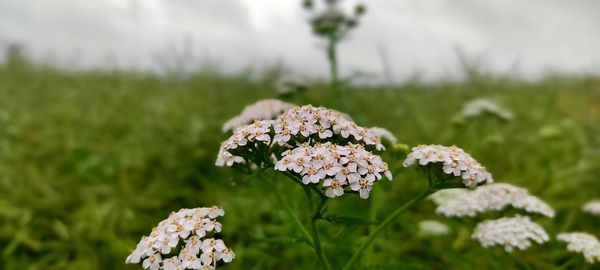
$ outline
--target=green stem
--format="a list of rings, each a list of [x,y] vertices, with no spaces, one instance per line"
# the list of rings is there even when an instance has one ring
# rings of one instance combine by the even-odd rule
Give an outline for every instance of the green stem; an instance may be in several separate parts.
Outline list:
[[[350,260],[347,263],[342,269],[349,269],[358,259],[362,254],[369,246],[378,235],[395,219],[411,207],[425,198],[431,194],[436,190],[429,188],[421,193],[416,197],[406,203],[396,210],[391,214],[381,223],[375,228],[365,241],[361,244],[357,250],[352,256]]]
[[[566,262],[559,266],[559,269],[570,269],[575,263],[576,265],[578,261],[577,258],[576,260],[577,256],[571,255],[571,256]]]
[[[338,87],[338,64],[336,48],[337,42],[337,35],[334,33],[329,36],[327,50],[327,55],[330,67],[330,79],[331,89],[335,91],[337,91]]]
[[[328,198],[322,195],[320,197],[320,201],[316,209],[311,221],[311,230],[315,251],[317,254],[318,259],[321,265],[325,269],[331,269],[328,261],[322,248],[320,240],[317,226],[316,222],[321,217],[323,213],[323,209]]]
[[[300,178],[291,173],[286,171],[282,173],[293,181],[297,183],[303,187],[306,195],[309,202],[309,206],[312,210],[313,201],[309,190],[313,190],[319,196],[320,200],[318,205],[311,219],[311,242],[320,263],[324,269],[331,269],[328,261],[322,248],[317,227],[316,222],[322,217],[324,208],[328,198],[317,188],[313,185],[308,186],[303,184]],[[298,219],[299,226],[303,226]]]
[[[300,230],[304,237],[311,246],[314,246],[314,242],[311,236],[308,231],[304,226],[297,215],[295,214],[293,210],[290,206],[285,200],[279,191],[276,191],[276,196],[281,203],[288,214],[293,220],[298,229]]]
[[[373,189],[370,194],[371,202],[370,208],[369,219],[370,220],[372,221],[377,220],[377,212],[379,204],[378,199],[378,194],[377,189]],[[372,254],[372,246],[369,246],[365,252],[365,260],[370,263],[370,258]],[[376,227],[376,223],[374,222],[368,226],[368,233],[371,234],[374,230]]]

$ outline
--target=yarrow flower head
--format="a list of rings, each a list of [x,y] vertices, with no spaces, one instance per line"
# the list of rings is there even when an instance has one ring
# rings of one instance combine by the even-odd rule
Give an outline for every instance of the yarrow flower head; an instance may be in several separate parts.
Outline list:
[[[561,233],[556,237],[560,241],[567,242],[567,250],[574,252],[582,253],[587,261],[590,263],[600,262],[600,243],[598,239],[594,236],[590,234],[581,232],[573,232],[569,233]]]
[[[251,124],[235,129],[231,137],[222,144],[220,153],[216,164],[220,166],[245,162],[241,159],[233,159],[237,157],[243,157],[234,153],[239,148],[244,148],[250,152],[255,151],[257,146],[278,146],[284,150],[292,149],[305,143],[311,143],[333,141],[344,144],[352,143],[379,150],[384,149],[379,137],[363,127],[359,126],[350,120],[345,114],[327,108],[308,106],[291,108],[274,120],[258,120]],[[226,155],[228,151],[231,155]]]
[[[530,194],[526,189],[503,183],[493,183],[479,187],[476,189],[465,193],[452,199],[439,202],[436,212],[448,217],[461,217],[468,216],[473,217],[480,213],[487,211],[500,211],[510,206],[517,209],[521,209],[529,213],[536,213],[550,217],[554,217],[555,213],[553,209],[547,204],[538,198]]]
[[[485,115],[491,115],[496,117],[502,120],[509,121],[513,119],[513,113],[509,110],[503,107],[494,101],[490,99],[484,98],[480,98],[468,102],[465,104],[461,113],[462,117],[466,119],[476,118]]]
[[[283,113],[274,123],[275,134],[274,139],[275,143],[282,145],[288,144],[298,140],[303,141],[308,138],[312,138],[316,141],[326,141],[335,136],[341,136],[342,139],[368,146],[373,146],[378,150],[383,150],[384,148],[378,136],[371,133],[368,129],[359,126],[350,120],[342,113],[322,107],[314,107],[310,105],[299,107],[295,107]]]
[[[223,142],[218,154],[216,164],[218,166],[232,166],[237,163],[245,163],[245,160],[243,156],[253,155],[257,155],[256,151],[260,150],[265,150],[267,145],[271,143],[271,129],[273,124],[273,120],[256,120],[255,122],[249,125],[237,128],[229,139]],[[256,150],[251,152],[245,150],[251,149]]]
[[[595,215],[600,215],[600,200],[592,200],[584,205],[582,208],[583,211],[590,214]]]
[[[221,232],[222,225],[215,218],[224,215],[224,211],[218,207],[214,206],[207,208],[181,209],[177,212],[171,213],[167,219],[160,222],[152,231],[149,236],[142,237],[135,250],[127,257],[126,262],[134,264],[142,263],[143,268],[152,270],[163,269],[214,269],[219,261],[226,263],[231,262],[235,257],[235,253],[225,245],[223,241],[212,237],[215,233]]]
[[[472,233],[472,238],[478,240],[483,247],[487,248],[498,245],[503,247],[507,252],[511,252],[516,248],[522,250],[524,250],[531,246],[532,242],[536,242],[540,244],[548,241],[549,237],[543,228],[529,219],[529,217],[523,216],[517,216],[510,218],[502,218],[495,220],[487,220],[482,222],[477,225],[473,234]]]
[[[345,191],[358,192],[361,198],[365,199],[368,198],[373,184],[384,176],[391,180],[392,176],[387,164],[378,156],[373,154],[365,149],[362,145],[354,144],[350,144],[342,146],[328,142],[321,144],[319,143],[314,146],[307,145],[303,145],[283,153],[283,157],[275,164],[275,168],[280,171],[287,171],[299,175],[304,185],[321,184],[325,191],[325,195],[329,197],[337,197],[343,195]]]
[[[368,129],[371,133],[377,136],[383,140],[386,140],[392,144],[396,143],[397,142],[397,138],[396,137],[393,133],[388,130],[384,128],[378,127],[372,127]]]
[[[231,130],[248,125],[256,120],[270,120],[274,119],[289,108],[295,107],[295,105],[290,103],[285,102],[275,99],[266,99],[264,100],[260,100],[255,103],[246,106],[240,114],[232,118],[225,123],[222,128],[222,132],[227,132]]]
[[[444,223],[434,220],[426,220],[419,222],[418,226],[419,230],[419,235],[424,236],[437,236],[446,235],[450,232],[450,228]]]
[[[289,109],[274,120],[257,120],[252,124],[238,128],[234,131],[231,137],[222,144],[216,162],[216,166],[246,166],[253,165],[260,168],[274,167],[280,171],[285,171],[299,177],[304,185],[320,184],[325,190],[325,195],[329,197],[337,197],[342,195],[346,192],[358,192],[361,198],[368,198],[373,184],[384,176],[391,180],[392,176],[387,164],[377,155],[370,151],[385,149],[379,137],[367,129],[356,124],[343,114],[334,110],[308,105]]]
[[[417,163],[421,166],[425,166],[429,165],[434,166],[441,172],[447,175],[461,178],[465,187],[473,187],[481,184],[493,182],[492,175],[470,155],[463,150],[455,146],[429,145],[421,145],[413,147],[402,165],[407,167]]]

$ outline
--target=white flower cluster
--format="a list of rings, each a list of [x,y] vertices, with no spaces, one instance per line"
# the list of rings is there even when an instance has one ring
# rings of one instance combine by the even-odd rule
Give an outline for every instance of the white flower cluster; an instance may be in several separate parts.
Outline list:
[[[591,263],[600,262],[600,243],[596,237],[588,233],[576,232],[570,233],[560,233],[557,237],[558,240],[568,243],[567,248],[568,250],[574,252],[582,253],[588,262]]]
[[[126,262],[136,264],[141,262],[144,269],[156,270],[161,269],[169,270],[192,269],[214,269],[218,261],[229,262],[233,260],[235,255],[231,249],[227,248],[222,240],[206,237],[211,234],[221,232],[222,225],[214,219],[225,214],[221,208],[215,206],[208,208],[180,209],[180,211],[171,213],[167,219],[162,221],[154,228],[149,236],[144,235],[134,251],[127,257]],[[178,254],[165,258],[177,250]]]
[[[388,179],[392,180],[392,175],[388,168],[388,165],[377,155],[375,155],[365,149],[362,145],[352,144],[341,146],[327,142],[322,144],[316,144],[315,146],[303,145],[283,153],[283,157],[276,163],[275,168],[280,171],[290,171],[299,175],[302,179],[302,183],[306,185],[317,184],[323,181],[323,188],[325,188],[325,195],[329,197],[337,197],[344,194],[344,187],[349,186],[350,190],[359,193],[360,197],[364,199],[368,198],[373,184],[385,175]]]
[[[275,99],[264,99],[266,100],[261,100],[247,106],[243,110],[239,115],[232,118],[225,123],[222,128],[222,131],[225,132],[244,126],[253,122],[256,120],[270,120],[274,119],[286,110],[296,106],[296,105]]]
[[[440,163],[445,174],[461,177],[464,185],[468,187],[472,187],[485,182],[493,182],[492,175],[470,155],[463,150],[455,146],[429,145],[420,145],[412,148],[411,153],[409,153],[403,164],[406,167],[414,164],[418,161],[419,165],[424,166],[430,163]]]
[[[600,200],[592,200],[584,205],[582,209],[585,212],[594,215],[600,215]]]
[[[384,140],[386,140],[393,144],[397,142],[397,138],[393,133],[388,130],[384,128],[378,127],[372,127],[368,129],[369,132],[375,135]]]
[[[526,189],[503,183],[492,183],[480,187],[472,191],[466,191],[466,193],[458,197],[444,201],[437,206],[436,213],[449,217],[462,217],[467,216],[474,217],[479,213],[491,210],[500,211],[510,206],[517,209],[522,209],[530,213],[538,213],[550,217],[554,217],[555,213],[553,209],[547,204],[535,196],[529,194]]]
[[[478,240],[482,246],[488,248],[497,245],[505,246],[504,248],[507,252],[511,252],[515,248],[523,250],[531,246],[532,242],[533,241],[541,244],[549,240],[549,237],[543,228],[529,219],[529,217],[523,216],[518,216],[510,218],[503,218],[495,220],[487,220],[478,224],[471,238]]]
[[[361,144],[374,146],[378,150],[383,150],[384,148],[378,136],[371,133],[368,129],[359,126],[347,118],[340,112],[322,107],[314,107],[310,105],[299,107],[295,107],[283,113],[274,123],[275,133],[274,140],[277,144],[282,145],[288,144],[299,136],[306,138],[314,135],[322,140],[330,138],[335,135],[339,135],[345,139],[352,139]]]
[[[431,200],[437,205],[441,205],[445,204],[450,201],[457,199],[468,194],[469,194],[469,190],[467,190],[463,188],[452,188],[448,189],[443,189],[436,192],[427,197]]]
[[[271,138],[270,133],[273,122],[273,120],[256,120],[254,123],[235,129],[232,135],[228,139],[222,143],[215,164],[218,166],[232,166],[237,163],[244,163],[245,159],[239,156],[232,155],[230,151],[254,143],[270,144]]]
[[[419,235],[424,236],[439,236],[448,234],[450,232],[450,228],[444,223],[434,220],[426,220],[419,222],[418,226],[419,230]]]
[[[513,119],[513,113],[509,110],[503,107],[494,101],[486,98],[480,98],[468,102],[465,104],[461,113],[462,117],[469,119],[470,118],[475,118],[487,114],[493,115],[499,118],[507,121]]]
[[[352,139],[358,144],[362,144],[366,146],[372,146],[379,150],[385,149],[378,136],[374,135],[365,128],[358,126],[345,115],[334,110],[308,105],[307,106],[295,107],[285,112],[275,120],[255,120],[254,123],[244,126],[235,129],[232,135],[225,141],[221,145],[215,164],[218,166],[232,166],[238,163],[246,163],[245,158],[231,153],[240,147],[251,151],[253,147],[259,144],[270,146],[274,143],[279,146],[289,149],[297,146],[310,137],[313,141],[317,139],[322,140],[332,139],[333,135],[338,135],[349,141]]]

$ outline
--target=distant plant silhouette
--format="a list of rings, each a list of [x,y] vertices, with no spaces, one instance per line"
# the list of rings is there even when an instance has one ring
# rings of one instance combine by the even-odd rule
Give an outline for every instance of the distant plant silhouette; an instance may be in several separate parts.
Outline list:
[[[338,43],[347,35],[349,31],[357,27],[360,17],[365,14],[366,10],[365,6],[361,4],[356,5],[352,14],[348,15],[340,6],[340,0],[324,0],[325,5],[322,9],[318,10],[313,0],[304,0],[303,7],[311,13],[310,23],[314,34],[318,37],[326,40],[326,53],[330,68],[330,85],[333,90],[339,89],[339,81],[337,47]]]

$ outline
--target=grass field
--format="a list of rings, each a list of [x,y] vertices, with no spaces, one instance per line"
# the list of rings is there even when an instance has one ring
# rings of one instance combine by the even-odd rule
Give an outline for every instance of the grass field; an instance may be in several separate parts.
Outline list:
[[[304,243],[281,205],[286,202],[299,213],[303,221],[309,218],[301,188],[268,173],[248,175],[213,166],[220,143],[229,136],[219,131],[223,122],[239,113],[245,105],[260,99],[276,97],[272,74],[227,76],[207,71],[181,79],[162,78],[151,74],[111,71],[70,72],[35,66],[19,60],[0,66],[0,234],[0,269],[139,269],[123,263],[142,235],[171,212],[186,207],[221,205],[226,211],[222,236],[238,257],[224,269],[316,269],[316,258],[309,246]],[[435,143],[460,146],[469,152],[492,172],[496,180],[525,187],[557,209],[557,217],[536,219],[551,235],[551,242],[524,251],[504,252],[501,248],[485,249],[469,237],[477,219],[449,219],[435,214],[433,203],[426,201],[399,218],[383,235],[360,263],[367,269],[591,269],[581,255],[570,253],[553,237],[561,231],[583,230],[600,236],[600,218],[581,213],[581,204],[600,195],[600,77],[550,77],[534,83],[490,76],[474,76],[463,82],[413,83],[398,86],[344,87],[341,95],[333,95],[324,83],[312,85],[304,94],[288,98],[288,102],[326,106],[350,114],[360,125],[385,127],[395,133],[401,142],[410,145]],[[401,167],[402,158],[387,153],[383,158],[395,168],[393,181],[376,185],[372,200],[365,201],[346,195],[330,204],[331,211],[377,221],[419,192],[427,184],[418,171]],[[326,250],[335,266],[348,259],[356,242],[364,236],[368,225],[324,224],[321,226]],[[467,100],[488,96],[515,112],[515,119],[507,123],[486,119],[458,124],[453,120]],[[420,237],[417,233],[417,222],[426,219],[435,219],[449,224],[452,230],[449,235],[433,238]]]

